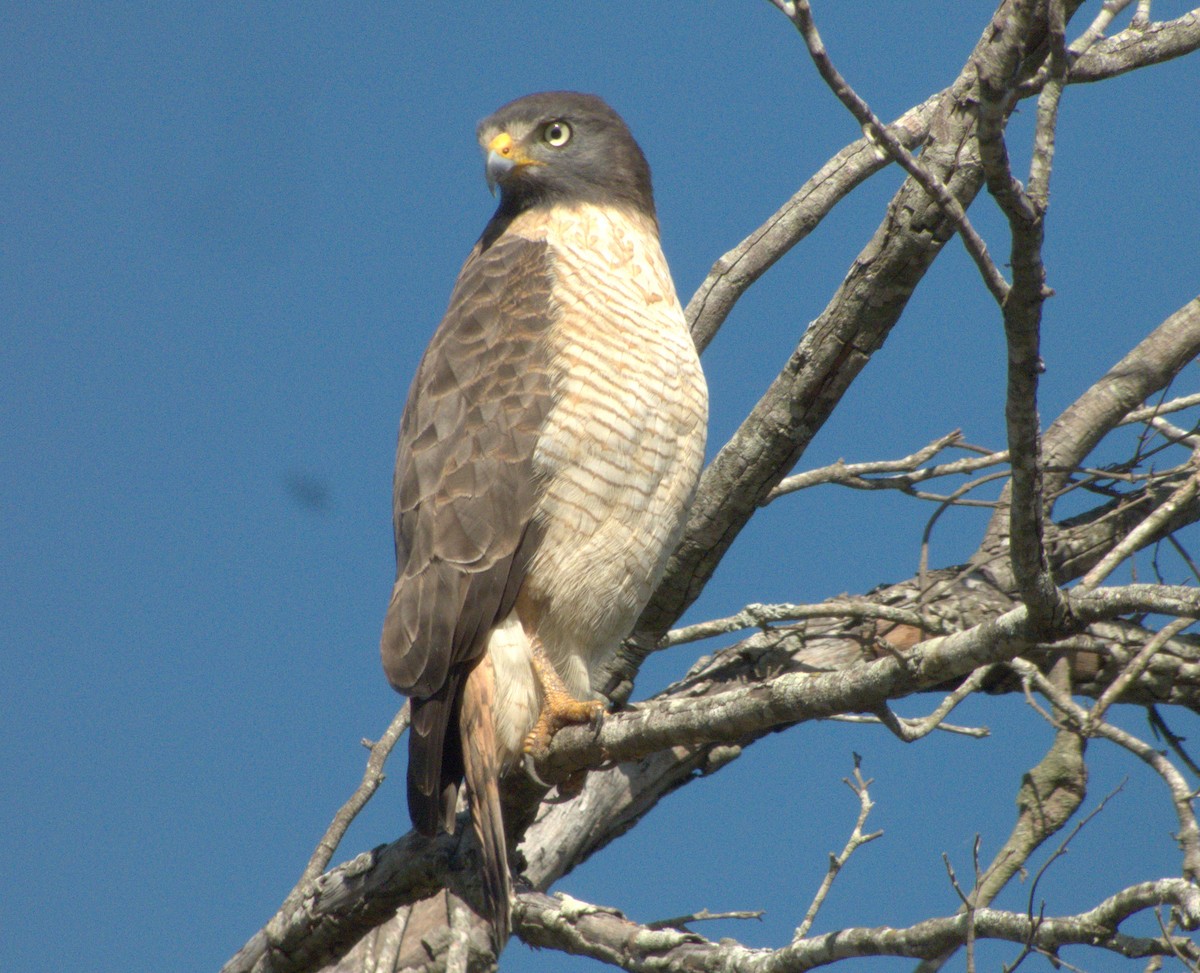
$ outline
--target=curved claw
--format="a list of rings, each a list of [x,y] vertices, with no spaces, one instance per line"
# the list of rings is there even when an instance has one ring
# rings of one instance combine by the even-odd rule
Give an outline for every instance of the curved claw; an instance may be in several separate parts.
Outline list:
[[[528,776],[538,785],[549,788],[552,785],[542,779],[536,770],[534,754],[527,749],[523,755],[523,767]]]

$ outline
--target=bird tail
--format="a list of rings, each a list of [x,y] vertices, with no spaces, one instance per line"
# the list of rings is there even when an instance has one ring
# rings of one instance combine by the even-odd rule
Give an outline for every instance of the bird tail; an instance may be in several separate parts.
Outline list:
[[[486,903],[497,949],[503,948],[511,931],[511,887],[505,834],[500,801],[499,782],[500,773],[494,716],[495,684],[493,665],[486,651],[466,676],[461,703],[460,724],[463,759],[471,818],[483,856],[483,884]]]

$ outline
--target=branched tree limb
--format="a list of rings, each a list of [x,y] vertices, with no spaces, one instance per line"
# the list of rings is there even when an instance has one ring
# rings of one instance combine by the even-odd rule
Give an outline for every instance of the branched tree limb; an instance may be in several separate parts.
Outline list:
[[[1171,21],[1131,25],[1128,29],[1095,44],[1072,68],[1070,77],[1071,83],[1079,83],[1103,81],[1127,72],[1183,56],[1200,49],[1200,9],[1195,9]]]
[[[806,937],[837,876],[845,866],[852,854],[861,846],[882,836],[883,830],[867,833],[863,831],[873,805],[869,792],[870,780],[864,780],[856,754],[853,780],[847,778],[843,779],[859,800],[859,811],[855,825],[845,845],[839,855],[830,854],[829,868],[814,898],[793,937],[793,944]]]
[[[653,645],[696,597],[745,523],[795,463],[899,317],[918,283],[956,227],[919,183],[910,179],[894,198],[885,219],[819,318],[809,326],[799,346],[746,420],[705,471],[679,548],[669,563],[661,585],[636,626],[640,637],[629,644],[614,665],[612,692],[621,697],[620,681],[629,679],[639,668],[646,645]],[[975,73],[967,69],[942,96],[929,126],[938,136],[927,141],[921,155],[922,168],[933,175],[966,207],[982,185],[982,173],[972,149],[978,94]],[[1022,59],[1022,51],[1036,49],[1041,42],[1036,27],[1029,38],[989,29],[979,41],[970,65],[995,47],[992,57]],[[1041,57],[1029,56],[1011,80],[1012,87],[1036,72]]]
[[[1009,556],[1014,579],[1024,601],[1038,621],[1049,626],[1066,608],[1066,602],[1053,580],[1043,539],[1045,506],[1041,473],[1040,425],[1037,408],[1038,375],[1044,367],[1040,356],[1040,329],[1042,305],[1048,294],[1041,254],[1057,105],[1066,64],[1062,49],[1065,12],[1058,0],[1046,0],[1042,3],[1014,7],[1004,30],[1030,38],[1034,24],[1044,22],[1050,50],[1051,78],[1040,95],[1030,192],[1026,192],[1012,174],[1003,131],[1015,99],[1012,77],[1017,72],[1023,51],[1011,46],[981,52],[977,62],[979,75],[979,147],[987,188],[1008,220],[1012,242],[1010,258],[1013,275],[1012,289],[1000,299],[1008,354],[1008,376],[1005,411],[1011,469],[1009,523]]]
[[[1064,715],[1077,730],[1085,735],[1104,738],[1128,750],[1155,770],[1168,786],[1180,825],[1176,838],[1183,851],[1183,873],[1192,881],[1200,880],[1200,828],[1192,805],[1195,795],[1182,775],[1166,756],[1130,733],[1105,722],[1075,702],[1067,695],[1051,684],[1039,670],[1023,660],[1017,659],[1012,664],[1025,680],[1053,703],[1057,711]]]
[[[794,23],[804,40],[818,71],[834,93],[856,119],[870,138],[884,146],[890,156],[918,182],[953,222],[989,290],[998,302],[1003,302],[1009,291],[1009,285],[991,258],[986,245],[969,221],[964,207],[937,176],[923,167],[906,147],[879,120],[832,63],[817,30],[808,0],[771,0]]]
[[[800,940],[778,950],[751,949],[732,942],[713,943],[692,934],[648,929],[612,911],[574,901],[561,902],[540,892],[519,895],[514,917],[517,931],[529,944],[593,958],[633,973],[657,973],[662,970],[705,971],[712,973],[799,973],[846,959],[868,956],[935,957],[965,943],[970,923],[965,915],[931,919],[906,928],[850,928]],[[1181,954],[1193,962],[1200,954],[1189,938],[1139,938],[1118,933],[1119,924],[1135,914],[1166,905],[1174,908],[1186,926],[1200,922],[1200,892],[1186,880],[1169,878],[1128,887],[1085,913],[1055,918],[981,908],[972,915],[975,937],[1032,946],[1050,955],[1070,944],[1088,945],[1131,958]]]
[[[322,837],[296,887],[288,896],[289,900],[300,893],[303,887],[320,875],[328,865],[353,819],[371,798],[384,779],[383,766],[399,738],[408,727],[410,716],[410,705],[405,702],[379,740],[373,743],[363,740],[364,744],[369,746],[370,752],[363,778],[358,788],[338,811],[326,832]]]

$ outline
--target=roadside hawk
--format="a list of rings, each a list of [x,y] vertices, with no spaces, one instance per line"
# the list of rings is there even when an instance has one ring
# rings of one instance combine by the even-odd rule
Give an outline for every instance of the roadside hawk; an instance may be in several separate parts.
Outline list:
[[[482,848],[488,910],[500,943],[508,936],[511,892],[498,780],[526,752],[543,752],[558,727],[596,719],[603,708],[593,689],[601,668],[635,624],[678,541],[702,465],[707,415],[706,386],[660,245],[648,164],[621,118],[597,96],[549,91],[521,98],[501,108],[477,127],[489,184],[500,189],[500,204],[459,274],[446,313],[418,367],[401,421],[393,493],[397,576],[382,632],[382,659],[390,684],[412,699],[407,797],[414,825],[424,834],[453,829],[458,789],[465,776],[471,816]]]

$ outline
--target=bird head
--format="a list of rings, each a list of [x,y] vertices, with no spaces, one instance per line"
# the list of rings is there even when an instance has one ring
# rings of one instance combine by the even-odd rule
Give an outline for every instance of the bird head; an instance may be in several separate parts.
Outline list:
[[[501,211],[513,213],[539,205],[586,203],[626,205],[654,217],[654,208],[649,166],[621,117],[598,97],[572,92],[547,92],[530,95],[505,105],[478,125],[478,141],[486,156],[485,171],[490,189],[501,191]]]

